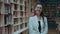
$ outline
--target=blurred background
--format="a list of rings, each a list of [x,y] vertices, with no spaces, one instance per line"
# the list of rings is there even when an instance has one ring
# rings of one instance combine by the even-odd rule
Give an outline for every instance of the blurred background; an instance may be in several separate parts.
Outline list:
[[[0,34],[28,34],[29,32],[28,33],[29,28],[28,30],[29,17],[34,16],[34,9],[37,3],[41,3],[43,6],[43,12],[46,17],[47,17],[48,21],[48,27],[49,29],[48,34],[59,34],[60,32],[60,0],[0,0]]]

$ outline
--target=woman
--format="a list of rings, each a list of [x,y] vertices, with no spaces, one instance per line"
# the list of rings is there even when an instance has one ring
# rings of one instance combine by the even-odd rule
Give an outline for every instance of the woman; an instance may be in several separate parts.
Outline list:
[[[45,17],[44,16],[42,12],[42,5],[41,4],[37,4],[35,10],[35,16],[29,18],[29,34],[48,34],[48,29],[47,18]]]

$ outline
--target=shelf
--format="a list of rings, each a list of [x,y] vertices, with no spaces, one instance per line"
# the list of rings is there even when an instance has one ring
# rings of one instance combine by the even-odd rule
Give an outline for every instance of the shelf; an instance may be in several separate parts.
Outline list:
[[[14,34],[18,34],[28,29],[28,27],[21,29],[13,33]]]
[[[18,17],[19,12],[17,11],[13,11],[13,13],[14,17]]]
[[[25,18],[25,22],[28,22],[29,18],[29,17],[26,16]]]
[[[26,3],[26,5],[25,5],[25,0],[0,0],[0,12],[1,14],[0,14],[0,34],[19,34],[20,33],[23,32],[23,34],[27,34],[28,33],[28,17],[29,17],[29,13],[28,13],[30,11],[30,6],[29,3],[28,3],[29,7],[25,7],[28,4]],[[29,11],[25,11],[25,9]],[[25,33],[25,32],[27,32]],[[28,2],[28,1],[27,2]],[[4,9],[4,10],[3,9]],[[26,12],[26,13],[25,12]],[[4,32],[4,33],[3,33]]]
[[[57,7],[56,16],[58,19],[60,16],[60,3]]]
[[[10,10],[10,5],[5,5],[5,14],[11,13]]]
[[[5,34],[11,34],[12,32],[12,26],[10,25],[6,26],[5,27]]]
[[[25,23],[25,27],[29,26],[28,25],[28,23]]]
[[[14,27],[14,32],[18,31],[19,29],[19,25],[15,26]]]
[[[23,17],[23,12],[21,10],[20,15],[21,16]]]
[[[0,27],[1,25],[1,14],[0,16]]]
[[[26,29],[26,30],[20,33],[21,34],[28,34],[28,29]]]
[[[18,24],[19,22],[18,23],[18,18],[14,18],[14,24]]]
[[[3,2],[3,0],[0,0],[0,2]]]
[[[13,10],[19,12],[21,11],[19,10]]]
[[[5,15],[4,18],[4,24],[7,25],[11,25],[12,23],[12,17],[10,16]]]
[[[44,15],[47,16],[49,22],[50,21],[51,21],[55,19],[56,15],[56,8],[57,8],[55,4],[47,4],[45,7],[44,12],[45,10]],[[52,18],[52,19],[51,20],[51,18]]]
[[[3,31],[1,26],[0,29],[0,34],[2,34],[2,30]]]
[[[15,17],[17,16],[13,16],[13,18],[21,18],[21,16]]]
[[[18,5],[16,4],[14,4],[14,10],[18,10]]]
[[[4,0],[5,5],[6,4],[10,4],[10,0]]]
[[[19,34],[28,34],[28,29],[24,31]]]
[[[20,23],[16,24],[12,25],[15,26],[22,24]]]
[[[24,28],[24,24],[20,24],[20,29],[23,29]]]
[[[23,18],[20,18],[20,23],[23,23]]]
[[[19,0],[13,0],[14,2],[14,4],[18,4],[19,6]]]
[[[24,6],[20,5],[20,10],[23,10]]]
[[[0,12],[1,14],[1,9],[2,5],[0,2]]]
[[[17,31],[17,27],[15,25],[14,28],[14,32]]]
[[[15,0],[13,1],[17,3],[18,0]]]
[[[17,32],[19,29],[19,25],[17,25]]]
[[[0,17],[0,27],[3,27],[4,25],[4,15],[1,14]]]
[[[23,4],[23,0],[20,0],[20,4]]]
[[[10,3],[14,3],[14,1],[12,0],[10,0]]]

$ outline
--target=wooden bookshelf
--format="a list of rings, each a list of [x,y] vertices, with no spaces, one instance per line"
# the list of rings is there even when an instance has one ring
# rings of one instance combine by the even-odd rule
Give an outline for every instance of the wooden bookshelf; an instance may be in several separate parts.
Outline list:
[[[25,27],[29,26],[28,25],[28,23],[25,23]]]
[[[18,34],[28,34],[28,29],[24,31]]]
[[[1,6],[2,6],[0,2],[0,15],[1,13]]]
[[[14,24],[17,24],[18,22],[18,18],[14,18]]]
[[[17,30],[17,26],[14,26],[14,32],[18,31]]]
[[[50,18],[51,19],[55,19],[56,15],[56,4],[46,4],[45,8],[44,9],[44,15],[47,16],[48,20]]]
[[[20,18],[20,23],[23,23],[23,18]]]
[[[24,24],[20,24],[20,29],[23,29],[24,28]]]
[[[0,34],[2,34],[2,27],[0,27]]]
[[[5,27],[5,34],[12,34],[12,26],[10,25],[6,26]]]
[[[20,16],[23,17],[23,11],[20,11]]]
[[[0,27],[1,25],[1,14],[0,16]]]
[[[3,0],[4,2],[4,4],[10,4],[10,0]]]
[[[23,0],[20,0],[20,3],[23,3]]]
[[[27,34],[28,32],[27,33],[28,29],[28,25],[29,21],[28,23],[30,15],[31,13],[30,14],[31,8],[31,3],[30,5],[31,1],[29,0],[0,0],[0,33],[3,34],[18,34],[22,32],[24,34]],[[26,33],[25,32],[26,30]],[[5,33],[2,33],[3,32]]]
[[[60,18],[59,18],[60,16],[59,16],[59,12],[60,10],[59,10],[60,8],[59,8],[59,4],[53,4],[54,3],[46,4],[45,8],[44,8],[44,14],[48,18],[48,23],[52,28],[55,27],[54,24],[56,25],[57,23],[59,23],[60,20]],[[53,26],[51,26],[53,24]],[[53,24],[53,23],[55,23]],[[50,24],[51,24],[51,25]]]

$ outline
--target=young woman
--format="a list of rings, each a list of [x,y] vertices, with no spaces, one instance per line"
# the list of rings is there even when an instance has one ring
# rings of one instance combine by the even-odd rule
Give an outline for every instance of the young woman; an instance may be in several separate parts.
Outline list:
[[[44,17],[42,10],[42,5],[41,4],[37,4],[35,10],[35,16],[29,18],[29,34],[48,34],[48,28],[47,19],[48,18]]]

